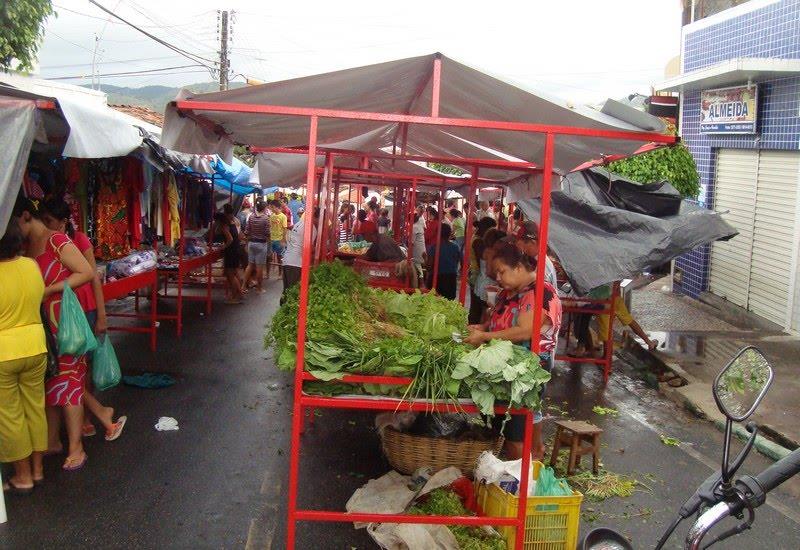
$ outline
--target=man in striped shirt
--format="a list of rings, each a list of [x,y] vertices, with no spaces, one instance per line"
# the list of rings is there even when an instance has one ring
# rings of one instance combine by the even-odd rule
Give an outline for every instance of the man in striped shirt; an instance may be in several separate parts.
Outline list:
[[[245,284],[249,287],[255,286],[258,293],[264,293],[263,284],[264,267],[265,267],[270,249],[270,222],[269,215],[266,211],[266,203],[260,198],[256,203],[256,212],[249,216],[245,230],[245,235],[247,239],[248,263],[245,273]],[[250,284],[254,274],[255,278]]]

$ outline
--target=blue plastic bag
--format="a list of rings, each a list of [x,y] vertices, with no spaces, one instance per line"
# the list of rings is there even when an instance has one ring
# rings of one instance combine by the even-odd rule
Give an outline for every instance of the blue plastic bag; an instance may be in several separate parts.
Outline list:
[[[119,364],[113,347],[110,340],[107,335],[103,335],[99,340],[99,344],[93,355],[92,372],[92,380],[94,385],[97,390],[102,391],[112,388],[120,383],[122,376]]]
[[[57,337],[58,351],[59,355],[66,355],[81,356],[94,350],[97,346],[97,341],[87,320],[84,312],[75,294],[65,280],[60,307],[60,315],[58,321]]]

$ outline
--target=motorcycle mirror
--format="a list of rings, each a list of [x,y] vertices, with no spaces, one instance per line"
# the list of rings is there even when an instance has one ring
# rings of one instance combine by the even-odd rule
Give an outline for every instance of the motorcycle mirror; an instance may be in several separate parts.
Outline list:
[[[731,421],[740,422],[745,420],[752,415],[764,397],[773,380],[773,370],[764,355],[756,347],[748,346],[741,350],[716,377],[713,387],[713,396],[720,411]]]

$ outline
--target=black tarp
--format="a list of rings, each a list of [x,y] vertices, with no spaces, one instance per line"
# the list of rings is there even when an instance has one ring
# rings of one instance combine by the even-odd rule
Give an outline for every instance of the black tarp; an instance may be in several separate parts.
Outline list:
[[[701,245],[734,237],[738,232],[717,213],[681,199],[679,193],[667,182],[644,185],[608,173],[605,169],[594,168],[568,174],[562,183],[562,190],[551,193],[551,211],[548,235],[548,246],[558,257],[574,289],[582,294],[600,285],[635,276],[646,270],[659,266]],[[540,220],[541,198],[522,200],[518,204],[527,219]]]

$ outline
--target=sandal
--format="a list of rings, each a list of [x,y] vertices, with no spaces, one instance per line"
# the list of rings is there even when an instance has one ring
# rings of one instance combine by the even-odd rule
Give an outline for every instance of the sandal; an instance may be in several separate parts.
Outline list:
[[[20,487],[14,484],[10,478],[3,485],[3,492],[19,496],[27,496],[31,494],[35,488],[35,484],[30,487]]]
[[[92,424],[88,424],[83,426],[82,431],[82,436],[85,437],[91,437],[96,435],[96,429],[94,425]]]
[[[113,424],[111,429],[107,430],[105,437],[105,441],[113,441],[119,438],[123,430],[127,420],[127,416],[122,416],[118,418],[117,422]]]
[[[80,469],[85,465],[88,460],[88,456],[84,451],[82,459],[78,459],[71,457],[67,457],[62,467],[63,470],[68,471],[75,471]]]

